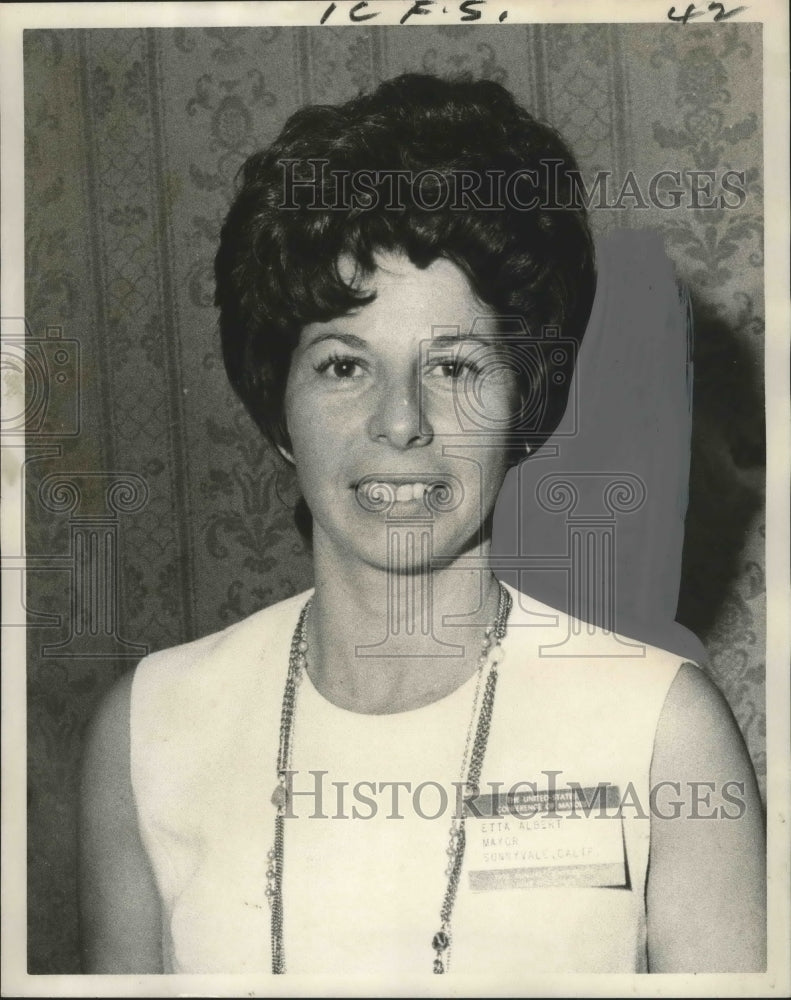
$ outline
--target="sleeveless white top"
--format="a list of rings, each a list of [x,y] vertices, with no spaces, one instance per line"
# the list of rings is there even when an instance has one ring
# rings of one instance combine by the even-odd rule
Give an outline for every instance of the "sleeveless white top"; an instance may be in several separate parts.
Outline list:
[[[476,892],[469,871],[463,870],[452,918],[450,973],[637,972],[646,970],[645,886],[649,847],[649,771],[658,716],[681,659],[652,647],[614,646],[612,636],[581,626],[588,655],[563,640],[578,623],[512,590],[513,602],[481,781],[481,791],[533,781],[541,790],[552,779],[560,787],[576,781],[585,789],[609,782],[631,798],[620,820],[627,884],[601,887],[552,884],[551,878],[530,887],[506,877],[495,887]],[[265,894],[267,853],[272,846],[280,711],[291,637],[308,592],[264,610],[218,634],[147,657],[136,670],[131,702],[131,776],[141,831],[162,900],[165,972],[247,973],[271,971],[270,912]],[[448,837],[477,685],[475,676],[445,698],[417,710],[387,715],[361,715],[330,704],[305,676],[297,695],[292,766],[293,818],[284,820],[283,935],[287,972],[392,975],[432,972],[432,944],[447,883]],[[493,857],[509,858],[515,828],[491,825]],[[466,820],[468,840],[488,831],[474,815]]]

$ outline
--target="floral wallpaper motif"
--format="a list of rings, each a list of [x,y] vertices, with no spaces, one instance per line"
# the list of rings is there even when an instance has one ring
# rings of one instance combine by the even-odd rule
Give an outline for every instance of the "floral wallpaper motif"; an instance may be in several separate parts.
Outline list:
[[[670,126],[658,120],[652,123],[653,137],[658,146],[682,156],[684,162],[701,171],[732,169],[735,163],[743,164],[744,151],[755,147],[756,140],[760,140],[760,124],[755,110],[745,115],[734,114],[734,99],[726,84],[730,83],[726,65],[730,61],[754,57],[753,49],[739,33],[729,30],[721,34],[704,36],[705,44],[696,44],[681,52],[660,50],[651,58],[652,65],[659,68],[665,60],[673,60],[676,76],[677,107],[681,110],[681,122]],[[685,219],[674,220],[664,231],[669,244],[678,248],[691,265],[689,272],[695,286],[705,288],[727,284],[733,277],[734,258],[740,248],[749,248],[748,263],[757,269],[763,265],[761,216],[732,211],[726,208],[701,208],[687,213]],[[746,187],[754,202],[762,192],[757,165],[746,170]]]
[[[717,26],[521,25],[470,27],[276,29],[262,28],[28,32],[25,36],[27,317],[34,337],[45,338],[48,326],[79,347],[79,433],[64,433],[74,399],[53,394],[50,415],[64,435],[27,443],[27,547],[42,566],[29,574],[28,610],[39,624],[29,630],[29,969],[39,973],[79,972],[75,859],[77,774],[85,724],[101,695],[141,655],[212,631],[309,585],[311,565],[291,520],[296,484],[278,458],[264,445],[226,384],[219,356],[212,302],[212,258],[236,171],[246,155],[272,138],[291,112],[306,101],[337,102],[399,71],[416,70],[497,79],[567,136],[587,177],[609,169],[615,190],[631,170],[642,188],[659,169],[743,171],[746,197],[738,209],[641,206],[634,196],[591,212],[597,233],[621,225],[659,229],[681,277],[692,290],[697,325],[694,444],[679,620],[698,633],[709,651],[709,669],[727,695],[742,728],[762,783],[765,775],[762,323],[761,26],[733,23]],[[88,470],[147,485],[139,510],[93,511],[96,524],[115,524],[108,565],[117,566],[117,643],[108,654],[88,635],[64,658],[54,647],[70,638],[70,545],[94,523],[44,507],[40,487],[48,475]]]

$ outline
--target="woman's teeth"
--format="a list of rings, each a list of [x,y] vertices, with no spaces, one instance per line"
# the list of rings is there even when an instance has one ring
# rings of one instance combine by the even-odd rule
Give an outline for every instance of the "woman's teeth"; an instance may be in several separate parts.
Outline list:
[[[393,479],[376,479],[372,477],[359,480],[354,487],[357,501],[364,510],[374,513],[391,512],[395,504],[421,503],[429,512],[437,514],[445,513],[458,507],[464,495],[462,485],[454,475],[438,474],[429,479],[409,481],[402,475],[395,474]],[[416,515],[416,509],[410,511],[405,508],[398,516]]]
[[[423,482],[402,483],[398,485],[394,483],[385,481],[369,481],[364,486],[364,491],[367,497],[374,501],[378,501],[387,498],[393,498],[397,502],[408,502],[416,500],[422,500],[429,485]]]
[[[395,493],[396,501],[401,502],[406,502],[412,500],[422,500],[426,488],[426,484],[418,482],[410,484],[403,484],[398,486]]]

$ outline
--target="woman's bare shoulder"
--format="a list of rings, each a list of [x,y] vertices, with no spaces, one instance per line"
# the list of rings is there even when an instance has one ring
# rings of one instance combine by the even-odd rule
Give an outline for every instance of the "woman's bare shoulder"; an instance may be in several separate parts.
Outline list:
[[[706,772],[716,777],[729,778],[747,771],[752,778],[752,765],[741,733],[727,700],[702,668],[687,660],[679,668],[668,690],[657,728],[652,766],[652,777],[661,780],[673,775],[692,780]]]
[[[724,696],[700,668],[685,662],[679,669],[669,689],[657,727],[651,771],[651,843],[647,893],[649,953],[651,972],[717,972],[762,971],[765,963],[765,851],[763,811],[752,764],[739,728]]]

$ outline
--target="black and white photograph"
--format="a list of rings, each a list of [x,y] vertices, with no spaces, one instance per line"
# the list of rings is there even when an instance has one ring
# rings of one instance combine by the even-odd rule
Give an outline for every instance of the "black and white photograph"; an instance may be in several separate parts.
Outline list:
[[[310,0],[304,3],[10,4],[2,32],[3,996],[787,995],[789,984],[789,328],[788,13],[783,3],[529,3],[516,0]]]

